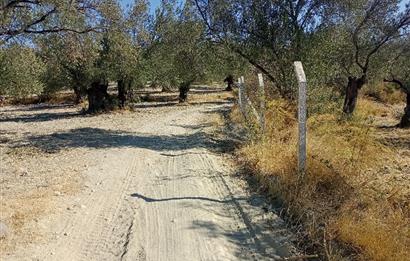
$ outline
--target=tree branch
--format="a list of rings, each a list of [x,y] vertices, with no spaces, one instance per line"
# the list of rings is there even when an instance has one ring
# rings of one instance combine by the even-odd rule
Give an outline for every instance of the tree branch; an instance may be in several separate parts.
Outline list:
[[[0,36],[4,35],[8,35],[12,37],[19,34],[26,32],[30,27],[34,26],[43,22],[51,15],[57,11],[57,10],[55,7],[41,16],[37,19],[29,23],[24,25],[25,26],[19,29],[3,31],[0,31]]]
[[[392,75],[392,79],[388,79],[386,78],[382,81],[388,83],[393,83],[397,84],[400,88],[401,89],[407,94],[410,93],[410,90],[407,89],[402,81],[398,79],[393,76]]]
[[[379,3],[379,0],[375,0],[371,5],[366,11],[364,18],[362,20],[357,26],[354,31],[352,36],[353,44],[355,48],[355,61],[358,66],[362,69],[364,75],[367,71],[367,67],[364,66],[366,65],[361,64],[359,60],[360,50],[361,49],[358,42],[358,38],[360,31],[362,28],[367,22],[371,17],[372,14],[376,8]]]
[[[40,4],[39,1],[35,0],[14,0],[12,1],[8,1],[8,3],[2,6],[1,6],[0,10],[4,11],[5,10],[7,9],[24,7],[24,6],[20,4],[29,4],[38,5]]]
[[[220,35],[215,35],[212,27],[207,18],[206,14],[202,9],[200,5],[198,0],[195,0],[195,3],[198,10],[204,22],[211,34],[213,36],[219,39],[220,42],[222,43],[234,52],[246,60],[252,65],[259,70],[268,77],[271,81],[275,83],[277,82],[274,76],[266,70],[263,66],[258,63],[253,59],[247,55],[239,48],[230,44],[224,39],[222,39]],[[282,92],[281,87],[277,86],[278,89],[281,94]]]
[[[66,25],[56,26],[47,26],[46,24],[50,17],[61,12],[56,5],[52,6],[46,5],[45,2],[36,0],[13,0],[2,6],[0,10],[11,11],[11,16],[15,21],[10,22],[10,24],[3,25],[0,29],[0,37],[7,42],[12,38],[22,34],[42,34],[63,32],[86,33],[94,31],[97,32],[99,27],[90,26],[84,29],[80,29],[72,28]],[[26,11],[28,15],[34,15],[38,11],[42,10],[46,7],[48,8],[36,16],[30,21],[26,22],[18,20],[14,15],[17,9],[15,8],[22,8],[24,7],[31,9]],[[84,13],[86,9],[89,10],[96,10],[87,0],[80,0],[76,2],[79,6],[74,7],[77,12]],[[73,0],[68,1],[68,10],[72,8]]]

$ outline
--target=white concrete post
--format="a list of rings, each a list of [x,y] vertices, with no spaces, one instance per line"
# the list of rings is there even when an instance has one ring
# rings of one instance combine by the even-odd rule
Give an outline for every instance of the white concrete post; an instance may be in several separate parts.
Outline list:
[[[252,112],[257,121],[260,122],[260,118],[258,113],[254,106],[253,106],[251,101],[247,95],[246,94],[244,80],[244,78],[245,77],[241,76],[242,95],[243,109],[244,117],[247,118],[249,110]]]
[[[244,106],[243,101],[244,103],[243,84],[243,80],[242,82],[243,77],[239,77],[241,78],[238,78],[238,97],[240,109],[245,118],[246,118]]]
[[[240,106],[241,107],[242,107],[241,102],[242,102],[241,99],[241,78],[238,78],[238,102]]]
[[[298,148],[298,170],[300,175],[304,175],[306,172],[307,144],[306,142],[307,138],[307,129],[306,125],[307,119],[307,96],[306,92],[307,86],[307,82],[302,63],[299,61],[294,62],[294,67],[299,86],[298,97],[298,129],[299,133]]]
[[[265,94],[265,90],[264,85],[263,76],[260,72],[258,75],[259,85],[259,90],[260,108],[260,124],[262,132],[263,133],[265,133],[265,120],[266,122],[265,115],[266,107]]]

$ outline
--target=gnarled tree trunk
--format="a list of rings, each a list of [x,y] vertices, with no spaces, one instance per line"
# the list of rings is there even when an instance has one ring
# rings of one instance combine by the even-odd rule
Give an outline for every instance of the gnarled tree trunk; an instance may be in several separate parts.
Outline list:
[[[401,119],[400,124],[399,122],[398,127],[403,128],[409,128],[410,126],[410,86],[408,86],[406,87],[402,81],[398,79],[393,76],[392,79],[384,79],[384,82],[394,83],[398,85],[402,91],[406,93],[406,106],[404,110],[404,114]]]
[[[234,79],[232,75],[228,75],[224,80],[224,82],[228,83],[227,84],[227,88],[224,90],[228,91],[232,91],[233,89],[232,87],[234,83]]]
[[[125,107],[127,101],[127,97],[131,99],[132,97],[131,86],[132,88],[132,80],[128,78],[123,78],[117,82],[118,86],[118,96],[120,108],[124,109],[123,108]]]
[[[403,115],[401,120],[399,124],[399,127],[402,128],[409,128],[410,126],[410,90],[406,92],[406,106],[404,110],[404,115]]]
[[[191,81],[187,81],[180,84],[179,89],[179,103],[186,102],[188,97],[188,93],[190,89]]]
[[[122,79],[117,82],[118,86],[118,94],[119,104],[120,108],[124,108],[125,107],[127,91],[126,88],[126,80]]]
[[[101,83],[100,81],[96,81],[91,84],[91,88],[87,89],[88,100],[89,104],[88,111],[90,113],[94,113],[100,111],[109,109],[110,103],[111,103],[110,98],[110,97],[107,91],[108,89],[108,84],[106,83]]]
[[[349,77],[348,80],[348,84],[346,88],[345,99],[343,108],[343,112],[347,114],[352,114],[354,111],[356,107],[359,89],[360,90],[366,82],[366,77],[364,74],[361,78],[353,77]]]

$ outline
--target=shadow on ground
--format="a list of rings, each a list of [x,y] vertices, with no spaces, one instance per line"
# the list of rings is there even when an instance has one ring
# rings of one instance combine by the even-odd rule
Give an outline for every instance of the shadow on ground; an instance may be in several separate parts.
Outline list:
[[[141,199],[148,203],[163,202],[172,201],[191,200],[197,200],[213,202],[218,203],[231,203],[235,200],[245,200],[247,199],[243,197],[239,198],[226,199],[222,200],[204,197],[196,196],[179,197],[163,198],[151,198],[138,193],[134,193],[130,196]]]
[[[44,122],[63,119],[69,119],[82,116],[84,115],[79,111],[73,111],[72,109],[76,106],[72,104],[61,104],[57,105],[49,104],[33,104],[35,105],[13,107],[0,111],[0,123],[5,122],[21,122],[25,123],[38,122]],[[71,111],[64,111],[62,112],[57,110],[66,110],[71,109]],[[15,112],[20,112],[20,114],[12,114]],[[49,112],[53,109],[54,111]]]
[[[221,101],[190,101],[187,103],[180,103],[177,101],[171,101],[153,102],[149,102],[137,103],[132,105],[132,108],[136,109],[147,108],[157,108],[166,107],[179,106],[200,105],[223,105],[232,103],[232,99],[228,98],[225,99]]]
[[[40,103],[41,104],[21,105],[17,105],[15,108],[13,105],[13,109],[9,108],[2,112],[30,112],[46,110],[47,109],[51,109],[55,110],[71,108],[75,107],[76,105],[69,103],[60,104],[56,104]]]
[[[169,107],[178,105],[178,102],[174,102],[170,101],[172,102],[151,102],[137,103],[132,105],[132,108],[138,109],[139,108],[154,108]]]
[[[182,151],[196,148],[198,149],[203,148],[215,150],[219,147],[218,141],[205,132],[200,131],[192,134],[184,135],[157,135],[139,134],[122,131],[116,131],[97,128],[78,128],[65,132],[59,132],[47,135],[30,136],[27,140],[29,144],[38,148],[48,153],[55,153],[65,149],[78,148],[91,148],[95,149],[116,148],[138,148],[147,149],[155,151]]]
[[[26,106],[22,108],[11,109],[4,111],[0,112],[0,123],[5,122],[20,122],[24,123],[41,122],[46,122],[50,121],[59,120],[70,119],[78,117],[88,117],[93,115],[84,114],[80,111],[58,112],[42,112],[43,110],[58,109],[64,109],[73,108],[73,105],[42,105],[40,106]],[[132,104],[132,108],[136,109],[153,108],[169,107],[176,106],[180,106],[180,103],[173,101],[168,102],[148,102]],[[222,101],[195,101],[184,104],[181,104],[181,106],[185,106],[214,105],[223,105],[231,103],[231,99],[226,99]],[[12,112],[24,112],[24,114],[16,115],[12,115]]]
[[[206,234],[208,238],[225,238],[230,242],[238,246],[238,251],[234,254],[241,260],[275,260],[292,254],[292,249],[288,243],[292,241],[288,233],[284,232],[284,222],[276,216],[273,216],[277,218],[270,219],[269,227],[266,227],[264,212],[254,211],[253,208],[264,209],[266,205],[266,198],[256,193],[241,196],[235,195],[225,180],[224,173],[216,172],[215,172],[205,178],[211,178],[216,181],[220,181],[224,188],[228,193],[226,197],[221,199],[198,196],[185,196],[162,198],[156,198],[136,193],[131,194],[131,197],[142,200],[149,204],[167,204],[170,202],[179,202],[181,208],[187,209],[191,208],[200,209],[205,212],[209,212],[209,217],[218,216],[223,218],[236,216],[240,221],[238,227],[228,227],[222,226],[216,222],[211,218],[208,220],[194,220],[189,228],[190,229]],[[201,178],[203,175],[195,175],[181,178]]]
[[[45,113],[26,115],[19,116],[15,116],[0,118],[0,122],[22,122],[26,123],[33,122],[43,122],[57,120],[65,119],[69,119],[77,117],[80,117],[82,114],[79,112],[63,112],[59,113]]]
[[[206,149],[216,152],[225,152],[230,151],[235,148],[237,142],[222,136],[215,135],[215,132],[211,133],[206,132],[206,128],[212,125],[199,123],[191,125],[173,124],[170,126],[185,128],[190,130],[188,134],[174,135],[154,135],[142,133],[129,132],[121,130],[113,130],[91,127],[86,127],[73,129],[66,131],[49,134],[33,135],[10,144],[12,147],[33,146],[47,153],[56,153],[62,150],[77,148],[90,148],[94,149],[117,148],[138,148],[147,149],[160,152],[174,156],[174,154],[169,152],[175,151],[179,154],[184,153],[188,150],[193,149]],[[29,122],[48,121],[65,118],[80,117],[80,114],[75,112],[48,112],[29,116],[20,116],[7,120]],[[205,113],[225,112],[230,108],[224,107],[213,110],[209,109]]]

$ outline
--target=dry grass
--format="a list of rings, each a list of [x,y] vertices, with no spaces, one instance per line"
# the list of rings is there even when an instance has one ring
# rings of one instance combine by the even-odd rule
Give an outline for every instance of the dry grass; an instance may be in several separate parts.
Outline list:
[[[46,218],[48,214],[54,213],[56,206],[56,198],[62,195],[73,195],[78,192],[81,188],[82,177],[68,167],[57,168],[56,165],[64,166],[67,161],[71,162],[78,157],[78,154],[72,153],[66,158],[56,161],[55,157],[43,151],[38,147],[27,144],[20,146],[1,147],[1,157],[2,185],[0,191],[0,220],[8,226],[9,232],[6,237],[0,239],[0,253],[5,256],[15,251],[18,246],[24,246],[34,242],[42,242],[46,236],[44,233],[44,223],[39,223],[40,219]]]
[[[295,168],[297,164],[296,151],[297,141],[296,110],[294,106],[283,100],[274,100],[269,104],[267,114],[267,133],[263,139],[255,138],[237,151],[242,163],[251,168],[263,184],[268,188],[271,194],[283,200],[290,216],[304,226],[301,236],[310,238],[316,251],[320,250],[328,260],[407,260],[410,255],[410,208],[409,203],[410,193],[405,171],[394,172],[393,170],[402,169],[396,159],[401,156],[396,148],[382,143],[379,132],[374,126],[375,117],[392,113],[389,108],[373,101],[361,99],[356,114],[350,119],[336,113],[325,113],[310,116],[308,123],[308,172],[303,180],[298,179]],[[236,107],[231,114],[231,121],[242,122],[239,111]]]
[[[405,94],[393,85],[391,84],[387,84],[379,83],[381,84],[373,85],[366,85],[363,90],[362,94],[368,97],[371,97],[375,99],[380,102],[388,104],[395,104],[403,102],[405,99]]]
[[[28,222],[34,222],[38,217],[42,216],[49,207],[49,200],[48,200],[50,192],[40,188],[39,190],[30,192],[23,196],[2,202],[0,209],[2,213],[1,217],[3,222],[10,225],[9,229],[13,232],[5,239],[0,239],[0,252],[5,253],[14,250],[15,246],[16,246],[15,241],[21,234],[25,234],[24,241],[23,243],[36,242],[41,235],[34,230],[25,228]],[[16,209],[16,206],[26,206]]]
[[[77,182],[73,181],[69,181],[62,184],[55,184],[45,187],[38,187],[38,188],[26,191],[18,195],[14,195],[1,198],[2,202],[0,205],[0,220],[8,225],[11,233],[5,238],[0,239],[0,253],[6,255],[16,249],[17,245],[26,245],[35,242],[40,242],[44,239],[43,228],[39,227],[38,220],[53,212],[55,208],[55,191],[59,191],[60,194],[71,195],[78,193],[79,189]]]
[[[221,92],[207,93],[200,93],[202,94],[194,93],[190,94],[188,101],[191,104],[212,103],[219,102],[226,102],[230,99],[234,97],[233,96],[231,92],[219,91]]]

